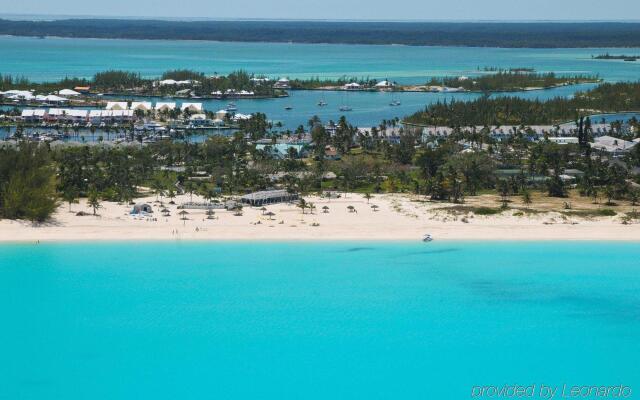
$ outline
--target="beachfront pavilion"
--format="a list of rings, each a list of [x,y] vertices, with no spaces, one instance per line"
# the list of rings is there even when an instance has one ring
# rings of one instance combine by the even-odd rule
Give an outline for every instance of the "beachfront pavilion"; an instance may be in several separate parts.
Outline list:
[[[146,112],[148,112],[152,110],[152,104],[149,102],[132,102],[131,105],[130,109],[135,111],[136,110],[140,110]]]
[[[298,193],[290,193],[285,190],[268,190],[266,191],[261,191],[248,194],[241,197],[241,202],[253,206],[259,206],[279,203],[293,201],[298,199]]]
[[[201,113],[203,110],[202,103],[182,103],[181,107],[181,111],[189,110],[188,111],[190,112],[195,113]]]
[[[108,102],[106,106],[106,110],[126,110],[128,109],[128,105],[127,102]]]
[[[177,107],[175,102],[157,102],[155,106],[155,110],[158,112],[168,112],[173,110]]]

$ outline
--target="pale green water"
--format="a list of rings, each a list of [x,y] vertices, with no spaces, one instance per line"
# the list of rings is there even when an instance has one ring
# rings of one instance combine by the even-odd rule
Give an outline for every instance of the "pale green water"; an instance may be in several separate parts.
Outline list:
[[[626,385],[640,391],[640,263],[640,247],[637,243],[435,242],[428,244],[408,242],[280,243],[143,242],[137,243],[0,245],[0,399],[447,399],[469,399],[472,386],[514,384]]]

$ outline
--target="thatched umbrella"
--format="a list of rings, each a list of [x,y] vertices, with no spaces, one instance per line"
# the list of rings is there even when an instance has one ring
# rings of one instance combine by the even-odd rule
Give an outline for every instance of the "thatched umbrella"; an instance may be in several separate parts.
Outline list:
[[[206,215],[211,216],[212,216],[216,213],[211,209],[207,209],[206,214]]]
[[[379,206],[378,208],[378,206],[374,204],[375,205],[371,205],[371,207],[374,212],[378,211]]]
[[[187,220],[186,214],[187,215],[189,214],[189,212],[185,210],[181,210],[179,213],[179,216],[180,214],[182,220]]]
[[[269,217],[269,220],[273,220],[273,216],[275,216],[275,213],[270,211],[265,214],[266,215]]]
[[[323,213],[328,213],[329,211],[329,207],[326,205],[322,207],[323,211]]]
[[[267,208],[263,206],[263,207],[260,208],[260,209],[262,213],[262,215],[265,215],[265,213],[267,210]]]
[[[350,204],[347,208],[351,214],[352,213],[355,212],[355,207],[351,205]]]

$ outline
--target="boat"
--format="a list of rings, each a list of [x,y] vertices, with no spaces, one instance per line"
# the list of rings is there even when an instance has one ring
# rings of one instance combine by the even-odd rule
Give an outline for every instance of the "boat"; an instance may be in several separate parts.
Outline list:
[[[323,107],[327,105],[327,104],[322,98],[317,104],[318,106]]]
[[[433,241],[433,238],[431,234],[425,234],[422,239],[423,242],[429,242]]]
[[[229,111],[237,111],[237,107],[235,103],[231,102],[227,104],[226,110]]]
[[[343,95],[343,105],[340,106],[339,111],[352,111],[352,106],[351,108],[348,104],[348,99],[346,95],[347,94]]]
[[[291,106],[287,106],[286,105],[285,110],[291,110],[294,108]]]
[[[401,104],[402,103],[398,100],[392,100],[389,105],[392,106],[400,106]]]

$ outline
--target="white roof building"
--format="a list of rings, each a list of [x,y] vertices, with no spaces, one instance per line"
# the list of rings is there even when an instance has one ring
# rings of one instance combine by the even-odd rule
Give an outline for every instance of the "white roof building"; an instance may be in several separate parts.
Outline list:
[[[343,88],[347,90],[356,90],[361,88],[361,85],[355,82],[351,82],[344,85]]]
[[[383,81],[379,82],[374,86],[377,88],[391,88],[395,86],[395,84],[387,80],[383,80]]]
[[[629,150],[639,144],[639,142],[633,141],[625,141],[625,140],[609,136],[603,136],[594,138],[594,143],[590,144],[593,149],[605,151],[611,153],[623,153]]]
[[[67,96],[72,97],[79,96],[82,94],[74,90],[68,89],[63,89],[59,91],[58,90],[58,94],[62,96]]]

